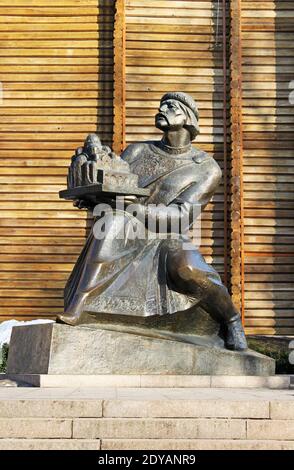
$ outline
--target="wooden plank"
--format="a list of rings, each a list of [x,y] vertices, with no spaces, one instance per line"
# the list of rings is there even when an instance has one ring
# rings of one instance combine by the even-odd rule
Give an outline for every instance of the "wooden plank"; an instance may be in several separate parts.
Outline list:
[[[214,1],[196,1],[196,2],[192,0],[188,1],[177,1],[173,0],[171,3],[169,0],[144,0],[144,3],[140,0],[126,0],[126,5],[128,13],[129,12],[136,8],[140,7],[144,7],[145,9],[150,8],[152,9],[152,15],[155,10],[155,6],[158,8],[171,8],[171,4],[174,9],[185,9],[185,11],[190,10],[190,9],[195,10],[212,9],[214,5]],[[197,15],[197,12],[194,12],[195,16]]]
[[[12,28],[15,23],[27,23],[34,24],[55,23],[61,25],[68,23],[72,24],[79,23],[83,21],[86,23],[91,23],[93,20],[93,16],[84,14],[84,15],[75,14],[67,15],[67,8],[63,13],[58,15],[57,8],[53,14],[53,8],[51,17],[47,9],[46,10],[30,9],[30,12],[21,15],[19,10],[14,9],[10,9],[10,15],[7,14],[7,9],[5,15],[0,15],[0,23],[6,23],[10,24]],[[96,12],[96,18],[98,14],[98,9],[94,9]],[[79,13],[80,9],[79,10],[75,13]]]
[[[63,7],[63,6],[80,8],[78,7],[97,7],[97,0],[50,0],[50,6]],[[48,0],[13,0],[13,4],[14,8],[27,7],[48,7]],[[11,7],[11,0],[1,0],[1,5],[4,7]]]

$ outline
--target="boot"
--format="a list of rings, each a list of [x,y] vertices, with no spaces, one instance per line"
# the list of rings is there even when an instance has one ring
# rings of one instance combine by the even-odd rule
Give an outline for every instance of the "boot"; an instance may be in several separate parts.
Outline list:
[[[243,327],[239,314],[238,317],[229,322],[226,323],[226,329],[225,344],[226,348],[231,350],[238,351],[244,351],[248,349],[247,343]]]
[[[57,315],[57,323],[64,323],[69,325],[74,326],[85,323],[87,323],[87,319],[88,315],[84,311],[84,302],[87,296],[86,292],[85,294],[75,295],[69,306],[64,313]]]

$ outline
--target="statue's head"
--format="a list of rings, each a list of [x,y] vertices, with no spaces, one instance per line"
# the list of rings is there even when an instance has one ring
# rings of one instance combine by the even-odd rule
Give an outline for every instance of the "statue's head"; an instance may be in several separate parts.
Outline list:
[[[89,157],[93,157],[98,154],[102,150],[102,146],[101,141],[97,134],[93,133],[90,133],[87,137],[85,141],[83,150]]]
[[[164,132],[168,130],[178,130],[185,127],[189,132],[191,137],[191,142],[199,133],[199,129],[198,120],[199,116],[197,106],[193,98],[188,94],[181,92],[168,92],[161,98],[159,110],[155,117],[155,123],[156,127]]]

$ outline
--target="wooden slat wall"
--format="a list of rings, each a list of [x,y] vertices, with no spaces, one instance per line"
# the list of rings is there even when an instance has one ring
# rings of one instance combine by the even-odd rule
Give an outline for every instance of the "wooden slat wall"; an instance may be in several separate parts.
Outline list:
[[[114,0],[14,0],[13,5],[7,0],[1,0],[0,15],[0,79],[3,95],[0,104],[0,177],[2,198],[0,204],[0,319],[56,316],[62,309],[63,287],[75,260],[83,245],[90,221],[85,213],[58,199],[58,191],[64,187],[68,162],[75,147],[81,144],[86,133],[98,130],[104,142],[111,145],[113,125],[113,48]],[[293,109],[288,100],[290,81],[294,79],[294,3],[287,1],[242,1],[242,43],[243,133],[244,225],[245,299],[246,333],[275,334],[294,334],[293,293],[294,272],[293,223],[294,124]],[[224,156],[223,125],[222,12],[217,15],[217,7],[222,1],[126,0],[126,98],[126,113],[121,122],[126,124],[126,143],[160,137],[154,127],[154,114],[163,93],[169,90],[183,90],[193,95],[199,105],[201,134],[195,144],[213,154],[222,167]],[[222,185],[203,216],[202,251],[221,273],[230,260],[224,258],[224,198],[230,199]]]
[[[294,131],[293,106],[289,102],[289,84],[294,77],[294,2],[276,0],[267,2],[259,1],[242,1],[243,109],[244,152],[244,203],[245,217],[244,221],[245,241],[245,309],[247,332],[259,334],[294,334],[294,207],[293,203],[294,191]]]
[[[58,191],[65,187],[67,167],[74,148],[82,143],[86,134],[98,130],[104,142],[110,144],[112,139],[113,36],[114,0],[1,0],[0,15],[0,80],[3,91],[0,109],[0,189],[1,193],[0,212],[0,321],[10,318],[25,318],[54,316],[62,310],[64,284],[84,243],[88,221],[86,213],[73,208],[71,204],[58,199]]]
[[[220,7],[218,35],[216,34],[217,14],[217,1],[126,0],[126,143],[155,138],[160,138],[161,133],[154,128],[154,117],[161,97],[165,92],[178,90],[190,93],[199,104],[201,135],[197,138],[196,145],[213,154],[222,167],[223,165],[223,81],[222,58],[222,13]],[[209,262],[213,262],[218,271],[222,274],[224,263],[224,212],[223,208],[224,188],[222,184],[212,202],[206,210],[202,220],[202,251]]]

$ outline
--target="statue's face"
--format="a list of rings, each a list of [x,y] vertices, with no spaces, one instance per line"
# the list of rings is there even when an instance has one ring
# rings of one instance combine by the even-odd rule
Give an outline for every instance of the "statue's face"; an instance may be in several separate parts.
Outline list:
[[[102,145],[100,140],[98,136],[94,134],[90,134],[86,139],[84,148],[86,152],[89,156],[94,156],[102,149]]]
[[[155,117],[155,126],[159,129],[163,131],[170,130],[176,130],[180,129],[184,126],[186,122],[186,118],[185,114],[181,108],[176,100],[167,100],[161,103],[159,110]]]

